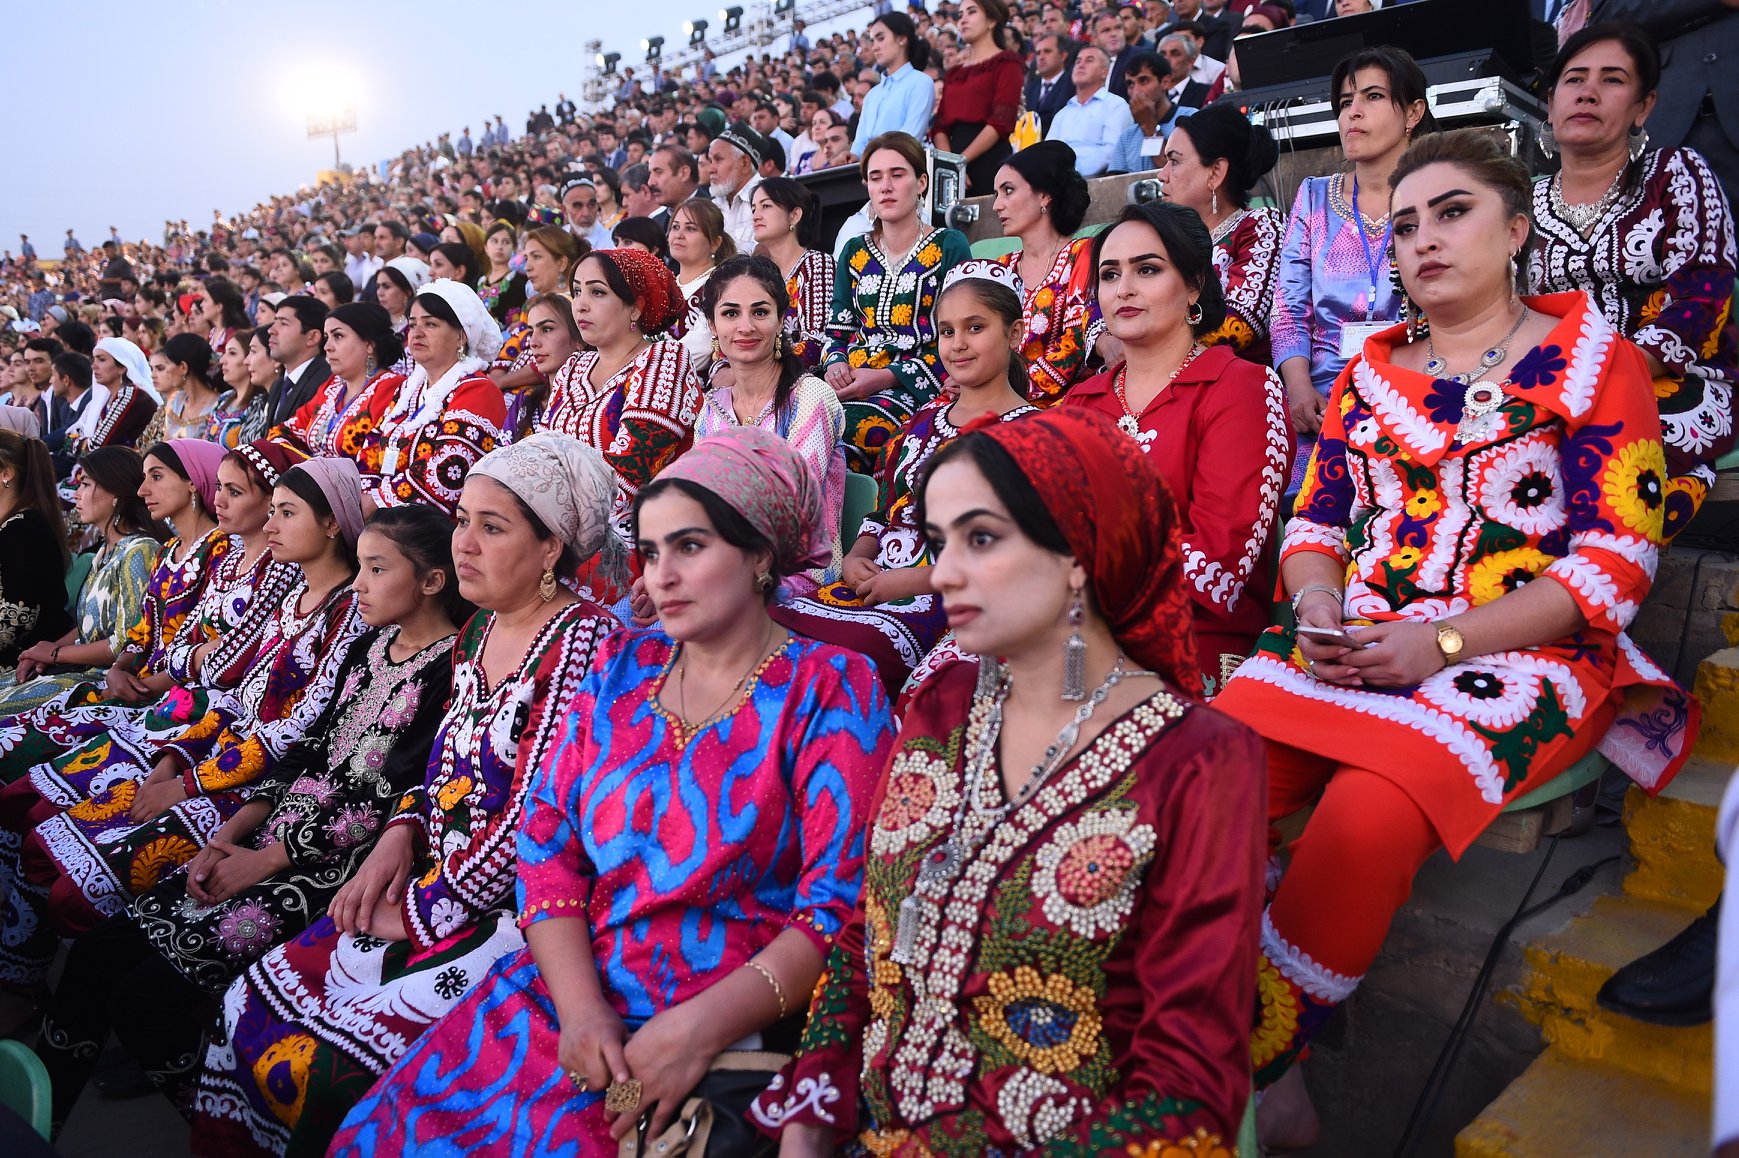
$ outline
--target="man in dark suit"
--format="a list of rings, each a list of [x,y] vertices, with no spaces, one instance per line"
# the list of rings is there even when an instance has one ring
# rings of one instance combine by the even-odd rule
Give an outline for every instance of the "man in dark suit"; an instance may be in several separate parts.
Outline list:
[[[1025,107],[1039,116],[1042,135],[1048,132],[1055,113],[1077,94],[1069,73],[1067,48],[1058,34],[1043,33],[1035,40],[1033,61],[1035,74],[1027,78],[1024,96]]]
[[[1109,79],[1107,87],[1113,95],[1127,100],[1127,83],[1125,75],[1130,62],[1145,49],[1128,43],[1117,10],[1107,9],[1097,14],[1092,21],[1092,42],[1104,50],[1110,61]]]
[[[1657,39],[1661,52],[1662,73],[1655,107],[1645,125],[1653,145],[1661,148],[1690,147],[1705,156],[1731,202],[1739,195],[1739,82],[1718,80],[1724,71],[1739,66],[1739,8],[1727,0],[1595,0],[1591,17],[1593,21],[1621,20],[1637,23]]]
[[[281,300],[269,332],[268,347],[271,355],[284,371],[269,389],[267,397],[267,430],[283,424],[305,404],[332,373],[323,355],[324,333],[322,328],[328,309],[319,299],[307,294],[295,294]]]

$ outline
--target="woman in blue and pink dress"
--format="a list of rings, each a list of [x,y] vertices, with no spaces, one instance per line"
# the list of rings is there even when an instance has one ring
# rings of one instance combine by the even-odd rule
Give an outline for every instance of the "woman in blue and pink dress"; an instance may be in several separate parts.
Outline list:
[[[634,534],[662,629],[620,634],[606,643],[561,725],[562,738],[539,769],[519,838],[519,918],[530,944],[509,957],[393,1068],[348,1117],[330,1152],[337,1155],[410,1154],[429,1144],[493,1155],[614,1152],[617,1138],[642,1126],[650,1152],[718,1055],[773,1046],[798,1027],[832,939],[852,910],[861,880],[865,810],[893,739],[887,702],[867,659],[787,632],[765,612],[778,577],[802,571],[824,557],[818,485],[787,443],[766,430],[744,426],[701,442],[636,496]],[[740,1107],[717,1101],[723,1131],[756,1090],[744,1089]]]

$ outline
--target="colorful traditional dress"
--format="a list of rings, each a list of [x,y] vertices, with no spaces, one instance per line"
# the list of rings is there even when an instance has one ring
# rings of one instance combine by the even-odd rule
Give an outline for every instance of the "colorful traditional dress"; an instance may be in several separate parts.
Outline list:
[[[233,391],[224,391],[203,410],[193,414],[187,411],[188,395],[184,389],[168,396],[161,410],[162,424],[160,439],[166,441],[180,439],[205,439],[215,417],[226,410],[233,400]]]
[[[37,642],[59,639],[73,624],[66,610],[65,555],[48,520],[32,508],[22,508],[0,522],[0,668],[15,669],[19,655]]]
[[[281,843],[291,862],[287,869],[215,906],[188,904],[185,874],[175,873],[132,900],[131,915],[167,960],[197,986],[217,994],[266,950],[300,933],[321,913],[368,853],[402,795],[421,783],[451,685],[453,636],[448,636],[397,662],[390,653],[398,628],[376,629],[356,642],[336,676],[338,692],[298,744],[250,786],[249,799],[271,801],[272,811],[248,843],[252,848]]]
[[[1308,360],[1311,380],[1317,392],[1326,398],[1340,373],[1361,342],[1360,335],[1398,320],[1401,303],[1390,278],[1390,229],[1387,217],[1374,222],[1363,218],[1352,203],[1356,185],[1348,173],[1305,179],[1299,188],[1281,247],[1270,325],[1271,358],[1276,368],[1295,356]],[[1299,444],[1288,492],[1296,490],[1314,438],[1302,437]]]
[[[563,738],[539,773],[519,836],[521,926],[568,916],[585,917],[604,995],[631,1028],[691,998],[756,955],[788,928],[801,932],[823,957],[852,912],[862,872],[864,812],[893,740],[886,700],[867,660],[837,648],[791,636],[757,671],[731,714],[690,735],[657,702],[678,650],[662,632],[621,633],[606,643],[565,720]],[[586,1153],[614,1153],[600,1091],[578,1095],[560,1072],[523,1064],[525,1056],[555,1058],[560,1026],[529,947],[499,961],[487,979],[400,1060],[353,1111],[333,1145],[333,1154],[409,1154],[438,1143],[498,1155],[541,1155],[553,1142]]]
[[[363,474],[378,474],[381,454],[374,435],[405,379],[387,370],[380,370],[346,398],[349,387],[336,375],[331,376],[282,428],[272,431],[272,437],[302,449],[312,457],[346,458],[356,463]]]
[[[792,599],[773,608],[773,617],[794,631],[868,655],[891,694],[897,692],[913,669],[946,630],[946,616],[938,596],[923,594],[867,606],[852,586],[838,581],[821,587],[814,596]],[[919,408],[889,442],[880,468],[878,506],[855,531],[852,540],[872,535],[878,542],[875,564],[884,569],[931,565],[927,537],[916,521],[916,489],[927,465],[936,452],[958,437],[961,431],[949,420],[954,400],[942,399]],[[1024,405],[1002,416],[1008,422],[1038,411]]]
[[[836,279],[836,264],[832,253],[806,249],[785,277],[789,304],[782,329],[786,342],[807,368],[814,369],[820,365],[828,343],[826,328],[831,298]]]
[[[1538,578],[1555,580],[1572,596],[1589,625],[1567,640],[1523,650],[1473,657],[1405,689],[1343,688],[1313,678],[1286,628],[1271,629],[1215,702],[1271,739],[1360,766],[1381,752],[1381,766],[1430,818],[1452,855],[1459,856],[1508,801],[1561,772],[1579,726],[1615,700],[1620,712],[1598,747],[1650,793],[1663,788],[1686,759],[1698,709],[1623,633],[1647,591],[1655,568],[1663,522],[1663,456],[1646,370],[1639,353],[1578,292],[1526,299],[1531,308],[1559,319],[1549,337],[1519,360],[1508,377],[1505,400],[1488,422],[1461,435],[1462,389],[1390,362],[1401,328],[1382,332],[1341,378],[1294,516],[1287,525],[1281,559],[1305,552],[1325,555],[1348,569],[1345,613],[1354,620],[1429,622],[1468,611]]]
[[[668,336],[671,340],[679,342],[687,350],[690,361],[703,382],[709,380],[715,359],[715,349],[712,330],[704,305],[704,289],[714,271],[710,268],[690,282],[680,283],[678,287],[686,306],[683,314],[671,327]]]
[[[1667,458],[1666,536],[1669,540],[1690,521],[1714,480],[1714,462],[1734,447],[1732,396],[1739,369],[1739,346],[1732,314],[1736,261],[1734,220],[1730,204],[1703,157],[1691,149],[1653,151],[1643,158],[1638,176],[1585,235],[1553,211],[1550,177],[1534,186],[1535,244],[1529,261],[1529,284],[1534,293],[1584,291],[1609,323],[1662,363],[1666,374],[1654,382]]]
[[[401,385],[382,416],[375,436],[380,457],[364,466],[373,480],[368,493],[380,507],[417,503],[432,506],[450,515],[455,512],[465,476],[480,457],[505,442],[506,409],[502,391],[474,359],[467,359],[432,384],[419,369]]]
[[[1238,355],[1259,365],[1270,365],[1269,331],[1275,300],[1276,275],[1286,223],[1276,209],[1258,207],[1238,210],[1213,232],[1213,263],[1221,283],[1226,303],[1226,320],[1205,342],[1229,345]]]
[[[483,613],[468,624],[455,648],[453,693],[422,785],[406,795],[391,825],[411,825],[422,837],[412,882],[403,893],[408,942],[338,934],[329,916],[250,966],[225,994],[222,1024],[214,1031],[196,1101],[193,1148],[205,1154],[320,1153],[346,1113],[386,1069],[483,977],[493,963],[525,943],[514,919],[515,838],[531,777],[565,729],[565,710],[590,665],[595,647],[617,622],[596,605],[580,602],[562,609],[537,635],[513,677],[490,686],[480,660],[495,619]]]
[[[79,643],[92,643],[106,640],[117,657],[125,646],[129,630],[142,616],[144,603],[161,546],[156,540],[141,534],[129,534],[110,544],[106,542],[96,553],[76,601],[74,611]],[[19,685],[9,678],[0,694],[0,717],[16,716],[40,707],[82,683],[102,680],[105,669],[90,668],[47,672]]]
[[[760,426],[790,443],[821,484],[824,529],[833,547],[829,565],[786,580],[785,592],[795,595],[812,593],[818,586],[837,581],[841,559],[840,524],[845,496],[846,465],[841,443],[845,420],[844,409],[835,392],[823,381],[806,373],[795,382],[786,408],[775,414],[771,401],[748,425]],[[729,386],[720,386],[706,394],[695,424],[694,438],[696,442],[744,423],[738,419]]]
[[[235,405],[234,392],[225,396],[224,404],[213,409],[205,432],[202,436],[205,440],[218,443],[232,450],[240,445],[263,438],[265,434],[269,397],[265,388],[254,392],[248,400],[239,406]]]
[[[999,819],[970,806],[973,799],[1002,803],[1004,774],[994,745],[984,744],[990,697],[976,695],[977,664],[968,660],[940,670],[909,703],[871,826],[861,907],[832,949],[798,1057],[756,1102],[750,1114],[770,1133],[792,1123],[823,1127],[875,1154],[1228,1155],[1250,1090],[1249,1024],[1262,884],[1261,748],[1249,731],[1165,688],[1113,720],[1030,799]],[[952,836],[965,842],[955,869],[921,891],[915,887],[921,865],[940,856]],[[968,756],[988,747],[987,760],[974,768]]]
[[[574,353],[552,377],[549,399],[534,423],[535,429],[570,435],[600,450],[617,474],[618,486],[614,522],[625,544],[629,541],[628,519],[634,494],[690,447],[703,394],[689,353],[678,341],[658,340],[647,345],[606,382],[593,383],[600,354],[592,349]]]
[[[946,272],[971,256],[966,237],[952,229],[922,229],[910,251],[896,255],[884,252],[873,234],[854,238],[845,245],[837,269],[827,327],[830,342],[823,360],[823,371],[836,365],[893,371],[895,384],[875,395],[846,403],[846,442],[853,470],[873,473],[885,446],[899,430],[902,423],[934,398],[943,380],[936,341],[935,304]]]
[[[1139,444],[1157,466],[1175,501],[1182,544],[1183,567],[1192,600],[1198,662],[1210,695],[1248,654],[1269,623],[1269,600],[1274,581],[1269,553],[1279,499],[1292,461],[1292,433],[1286,412],[1284,388],[1274,370],[1242,360],[1227,345],[1210,347],[1185,365],[1176,378],[1137,415]],[[1116,421],[1127,415],[1117,387],[1125,368],[1122,364],[1075,387],[1063,404],[1091,408]]]
[[[1025,328],[1022,352],[1029,362],[1029,379],[1025,392],[1029,400],[1040,407],[1054,404],[1086,376],[1086,360],[1090,347],[1089,332],[1098,318],[1097,285],[1091,258],[1092,238],[1066,240],[1042,280],[1030,287],[1023,284],[1019,275],[1020,250],[996,259],[1013,272],[1022,299]]]
[[[88,797],[37,826],[26,844],[26,871],[31,874],[29,845],[37,843],[53,862],[56,879],[48,904],[62,927],[77,927],[78,921],[67,914],[89,911],[106,918],[119,914],[129,897],[145,891],[197,853],[245,801],[252,788],[308,731],[337,691],[336,675],[364,628],[348,585],[333,590],[304,613],[298,606],[307,592],[305,580],[286,598],[244,681],[234,691],[218,696],[204,714],[158,746],[147,761],[112,763],[88,783]],[[157,757],[173,753],[185,767],[180,779],[188,798],[151,822],[134,826],[128,815],[141,784]]]

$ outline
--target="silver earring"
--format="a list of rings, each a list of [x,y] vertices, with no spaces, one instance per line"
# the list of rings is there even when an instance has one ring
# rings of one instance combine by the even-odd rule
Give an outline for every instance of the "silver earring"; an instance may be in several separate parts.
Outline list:
[[[1628,136],[1628,149],[1629,159],[1633,163],[1639,160],[1646,150],[1650,139],[1646,128],[1639,126],[1633,126]]]
[[[1072,605],[1068,612],[1068,620],[1071,626],[1071,634],[1065,645],[1065,663],[1061,694],[1061,699],[1067,702],[1081,702],[1086,698],[1085,677],[1087,644],[1081,634],[1081,627],[1084,621],[1084,600],[1080,589],[1074,589]]]
[[[1218,211],[1217,188],[1211,190],[1211,215],[1218,216]]]
[[[1538,146],[1542,154],[1549,159],[1556,157],[1557,144],[1555,138],[1555,133],[1551,124],[1548,122],[1543,124],[1539,132],[1538,141]]]
[[[1204,315],[1204,311],[1199,301],[1192,302],[1186,314],[1186,321],[1191,325],[1199,324],[1203,319]]]

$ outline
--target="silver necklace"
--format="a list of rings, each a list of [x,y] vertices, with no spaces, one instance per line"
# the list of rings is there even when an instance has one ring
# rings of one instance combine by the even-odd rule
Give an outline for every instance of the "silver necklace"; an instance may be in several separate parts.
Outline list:
[[[1478,381],[1506,359],[1509,346],[1528,315],[1528,309],[1524,306],[1506,335],[1496,344],[1483,352],[1475,368],[1456,374],[1447,374],[1447,361],[1436,355],[1432,338],[1427,334],[1427,359],[1423,368],[1425,373],[1435,378],[1441,378],[1462,385],[1470,385]]]
[[[1004,707],[1011,684],[1005,669],[988,658],[982,660],[969,730],[969,753],[966,763],[966,786],[947,840],[923,858],[913,890],[899,905],[890,960],[901,965],[915,964],[914,953],[921,894],[936,894],[954,879],[969,858],[1007,815],[1029,802],[1060,767],[1078,739],[1081,729],[1122,679],[1154,673],[1127,669],[1121,651],[1108,676],[1076,711],[1034,767],[1022,789],[1013,799],[989,807],[982,802],[982,791],[1000,733]],[[980,822],[972,824],[969,814],[975,814]]]
[[[1620,189],[1625,170],[1621,168],[1600,198],[1591,204],[1575,204],[1567,202],[1562,193],[1562,173],[1554,174],[1549,183],[1549,204],[1553,214],[1569,225],[1585,238],[1606,214],[1616,200]]]
[[[1448,376],[1446,380],[1465,386],[1462,414],[1457,426],[1456,440],[1464,445],[1492,437],[1493,417],[1506,398],[1501,383],[1481,381],[1488,373],[1507,358],[1510,344],[1530,312],[1524,305],[1514,323],[1501,341],[1483,353],[1478,366],[1473,370]],[[1442,377],[1447,364],[1436,355],[1428,335],[1425,371],[1433,377]]]

